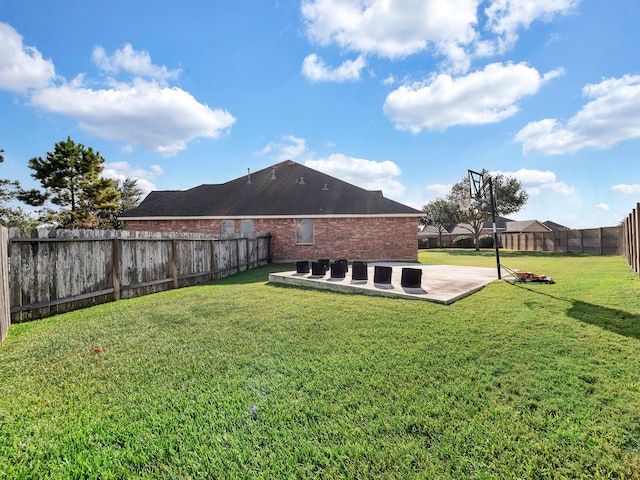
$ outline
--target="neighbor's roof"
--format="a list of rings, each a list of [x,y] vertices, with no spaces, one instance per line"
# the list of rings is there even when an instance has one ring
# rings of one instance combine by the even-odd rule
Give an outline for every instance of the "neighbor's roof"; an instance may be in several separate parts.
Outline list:
[[[552,221],[546,220],[548,221],[543,222],[541,222],[551,230],[554,231],[564,231],[569,230],[569,227],[564,226]]]
[[[163,217],[220,217],[225,218],[276,216],[303,216],[382,215],[420,217],[423,212],[384,197],[381,191],[366,190],[292,161],[285,161],[275,165],[222,184],[206,184],[184,191],[155,191],[150,193],[139,206],[120,215],[124,219],[143,219]]]
[[[511,221],[506,224],[506,233],[536,232],[552,231],[549,227],[543,223],[536,220],[528,220],[526,221]]]

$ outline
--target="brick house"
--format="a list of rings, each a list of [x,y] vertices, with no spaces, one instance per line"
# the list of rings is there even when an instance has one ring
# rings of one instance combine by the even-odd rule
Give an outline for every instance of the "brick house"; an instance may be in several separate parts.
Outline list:
[[[184,191],[155,191],[150,193],[139,206],[122,214],[119,219],[126,221],[128,230],[149,231],[178,231],[232,234],[271,233],[273,260],[279,262],[323,258],[341,258],[369,260],[417,261],[416,231],[418,219],[423,215],[420,211],[384,197],[381,191],[366,190],[292,161],[285,161],[275,165],[222,184],[206,184]]]

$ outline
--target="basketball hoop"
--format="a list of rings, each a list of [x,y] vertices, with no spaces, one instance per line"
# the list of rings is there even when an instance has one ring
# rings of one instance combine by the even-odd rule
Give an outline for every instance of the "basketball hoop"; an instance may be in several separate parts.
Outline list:
[[[485,193],[486,185],[484,174],[472,170],[468,170],[469,188],[469,192],[472,197],[478,199],[483,197]]]
[[[457,202],[460,209],[463,213],[467,213],[470,211],[471,207],[475,202],[476,201],[473,197],[466,195],[462,196],[457,197],[456,202]]]

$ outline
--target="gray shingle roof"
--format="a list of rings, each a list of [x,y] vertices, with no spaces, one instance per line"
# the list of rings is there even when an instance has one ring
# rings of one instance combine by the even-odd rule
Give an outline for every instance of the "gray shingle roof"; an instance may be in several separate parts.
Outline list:
[[[215,217],[325,215],[401,215],[422,216],[420,211],[384,197],[381,191],[369,191],[292,161],[286,161],[250,174],[250,184],[246,175],[223,184],[204,184],[185,191],[155,191],[150,193],[139,206],[120,215],[123,218],[202,216]]]

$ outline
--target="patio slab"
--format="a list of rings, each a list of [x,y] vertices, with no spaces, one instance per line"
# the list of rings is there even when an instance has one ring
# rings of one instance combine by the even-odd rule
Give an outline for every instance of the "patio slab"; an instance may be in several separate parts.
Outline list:
[[[450,304],[481,289],[486,285],[497,279],[497,273],[495,268],[441,265],[433,265],[412,263],[384,262],[368,263],[368,278],[366,282],[352,280],[351,276],[352,270],[351,265],[344,279],[330,278],[330,271],[323,277],[306,274],[299,274],[294,271],[287,272],[271,273],[268,278],[270,283],[331,290],[336,292],[351,293],[429,301],[444,304]],[[422,269],[422,277],[421,288],[402,288],[401,283],[402,267]],[[392,267],[392,278],[391,285],[374,284],[374,270],[376,265]]]

